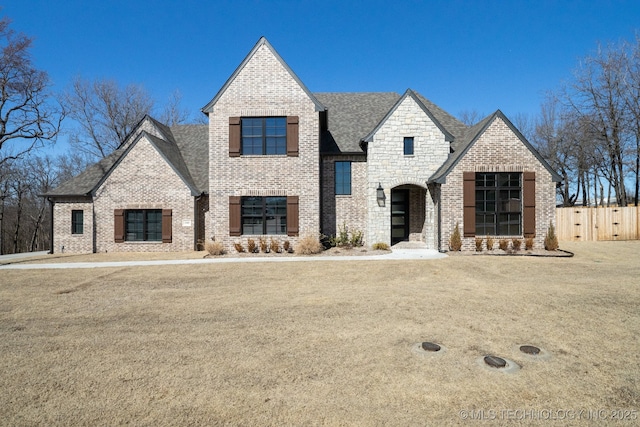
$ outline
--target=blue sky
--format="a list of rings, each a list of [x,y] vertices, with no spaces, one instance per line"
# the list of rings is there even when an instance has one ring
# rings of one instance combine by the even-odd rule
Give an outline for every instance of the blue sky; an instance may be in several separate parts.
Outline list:
[[[394,91],[400,93],[411,87],[456,116],[465,110],[488,114],[499,108],[508,116],[538,113],[545,91],[556,88],[571,75],[580,58],[594,51],[598,42],[607,43],[633,39],[640,26],[640,1],[401,1],[332,1],[315,1],[135,0],[0,0],[1,14],[12,18],[14,28],[34,38],[33,54],[36,65],[49,73],[58,91],[67,87],[74,76],[114,79],[123,85],[131,83],[142,84],[158,102],[162,103],[177,89],[183,95],[183,106],[196,114],[216,93],[261,36],[265,36],[312,92]]]

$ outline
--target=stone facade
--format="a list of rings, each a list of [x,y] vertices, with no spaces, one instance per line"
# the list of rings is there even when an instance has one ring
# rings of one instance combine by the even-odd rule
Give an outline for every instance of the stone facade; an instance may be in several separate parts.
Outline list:
[[[465,155],[446,177],[446,183],[442,185],[442,190],[441,200],[442,248],[447,250],[450,237],[458,222],[461,234],[464,221],[463,214],[463,172],[523,172],[527,171],[536,173],[536,233],[534,241],[534,248],[544,248],[544,239],[550,221],[555,221],[555,185],[549,172],[503,120],[497,117],[486,130],[470,148]],[[463,237],[463,250],[475,250],[475,237]],[[522,238],[522,234],[517,236],[504,236],[505,238],[512,237]]]
[[[410,192],[412,207],[423,206],[423,214],[411,215],[410,218],[423,218],[421,225],[410,225],[410,239],[423,241],[431,248],[435,248],[436,237],[434,224],[435,208],[432,197],[428,195],[427,182],[429,178],[446,160],[449,152],[449,144],[445,139],[445,135],[424,111],[413,96],[404,96],[397,107],[373,135],[373,140],[368,144],[367,155],[367,205],[368,209],[367,228],[367,241],[371,243],[380,242],[390,243],[391,239],[391,190],[407,185],[413,186],[414,190]],[[405,156],[403,142],[405,137],[414,137],[414,154]],[[385,189],[386,201],[383,207],[379,206],[376,196],[378,185]]]
[[[299,237],[277,235],[273,238],[289,240],[294,245],[300,237],[307,235],[318,235],[320,231],[320,188],[319,115],[313,102],[305,91],[267,45],[262,43],[220,95],[209,113],[210,137],[209,171],[210,181],[210,223],[209,234],[230,248],[234,242],[261,237],[244,235],[242,239],[229,236],[229,196],[299,196]],[[299,155],[294,157],[283,155],[260,155],[229,157],[229,117],[263,117],[268,116],[299,116]]]

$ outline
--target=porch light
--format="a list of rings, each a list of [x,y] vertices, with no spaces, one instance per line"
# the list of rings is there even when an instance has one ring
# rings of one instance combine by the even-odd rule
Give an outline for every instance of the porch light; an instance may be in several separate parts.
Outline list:
[[[381,183],[379,183],[379,185],[377,189],[377,202],[380,208],[381,207],[385,207],[385,201],[386,197],[384,191],[384,190],[381,185]]]

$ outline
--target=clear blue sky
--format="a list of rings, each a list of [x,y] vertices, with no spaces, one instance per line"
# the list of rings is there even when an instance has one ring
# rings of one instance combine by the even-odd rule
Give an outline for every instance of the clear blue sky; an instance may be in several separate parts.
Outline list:
[[[640,1],[465,1],[339,0],[288,1],[164,0],[0,0],[1,13],[13,19],[13,28],[35,38],[33,54],[37,66],[50,74],[57,91],[66,88],[76,74],[88,78],[111,78],[123,84],[141,83],[158,102],[163,102],[177,89],[183,94],[183,105],[195,115],[215,94],[261,36],[265,36],[311,91],[392,91],[403,93],[408,87],[416,90],[454,115],[466,110],[488,114],[499,108],[509,116],[538,113],[545,90],[557,88],[563,80],[569,78],[579,59],[594,51],[598,43],[618,42],[622,39],[632,40],[640,26]]]

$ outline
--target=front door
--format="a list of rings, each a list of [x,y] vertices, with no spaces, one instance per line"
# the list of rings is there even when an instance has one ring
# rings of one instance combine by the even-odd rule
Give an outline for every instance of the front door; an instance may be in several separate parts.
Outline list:
[[[409,189],[397,189],[391,191],[391,245],[395,244],[401,241],[409,241]]]

